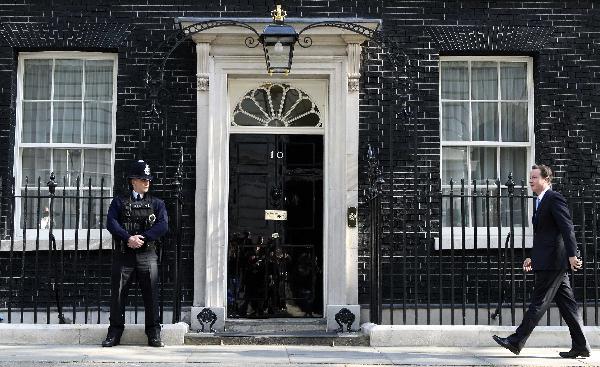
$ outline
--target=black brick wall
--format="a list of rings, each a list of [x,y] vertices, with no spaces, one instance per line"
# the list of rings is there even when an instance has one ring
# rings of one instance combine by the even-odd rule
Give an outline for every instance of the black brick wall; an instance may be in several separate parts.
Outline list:
[[[285,6],[290,17],[353,17],[382,18],[385,33],[399,44],[410,60],[412,83],[410,110],[416,120],[390,119],[390,106],[397,98],[392,92],[394,77],[390,72],[390,62],[374,44],[367,48],[361,82],[360,142],[361,164],[359,179],[362,191],[366,182],[364,154],[368,143],[380,147],[380,159],[388,180],[395,186],[383,186],[387,195],[439,185],[438,55],[528,55],[534,58],[536,161],[555,167],[559,189],[575,182],[597,187],[600,109],[600,8],[597,1],[511,1],[353,0],[299,0]],[[196,127],[195,110],[195,59],[193,43],[187,41],[175,53],[167,68],[168,77],[178,81],[174,88],[178,107],[170,110],[167,125],[159,125],[151,121],[137,118],[146,107],[143,73],[156,47],[174,28],[173,18],[182,16],[215,17],[267,17],[272,7],[271,0],[222,0],[218,2],[175,0],[166,1],[144,0],[104,1],[97,0],[41,1],[16,0],[0,5],[0,152],[0,171],[10,174],[12,169],[15,118],[16,60],[19,52],[45,50],[85,50],[115,52],[119,54],[116,160],[116,189],[123,187],[124,166],[140,152],[144,158],[154,162],[156,189],[161,196],[172,196],[171,185],[179,150],[183,146],[185,167],[184,190],[188,198],[193,196]],[[359,220],[361,227],[360,277],[361,301],[366,303],[368,258],[366,247],[368,213],[362,205]],[[192,269],[193,225],[193,206],[184,209],[186,267]],[[184,288],[189,301],[193,286],[191,276],[186,279]],[[417,221],[417,211],[408,216],[409,221]],[[406,201],[407,208],[416,203]],[[414,141],[417,151],[415,164]]]
[[[384,1],[377,16],[382,18],[385,33],[399,43],[409,57],[414,86],[409,107],[417,120],[415,124],[398,119],[390,126],[389,103],[393,99],[390,88],[385,88],[385,58],[375,48],[363,70],[361,104],[360,142],[362,159],[368,143],[380,147],[380,158],[386,182],[383,186],[383,223],[384,233],[392,223],[402,223],[396,216],[403,212],[407,230],[421,232],[422,239],[426,206],[423,200],[411,198],[415,191],[422,194],[429,188],[439,188],[440,166],[438,65],[439,55],[507,55],[532,56],[534,65],[534,109],[535,161],[553,166],[555,173],[555,189],[564,191],[584,187],[591,192],[598,189],[600,125],[598,120],[600,59],[599,50],[600,12],[596,1],[532,1],[528,2],[506,1]],[[409,256],[406,270],[408,283],[423,276],[426,251],[424,241],[410,240],[405,254],[398,246],[399,236],[392,239],[384,234],[382,242],[384,251],[384,302],[390,302],[390,289],[395,287],[395,301],[402,300],[402,260],[396,260],[396,270],[392,272],[388,266],[390,249]],[[369,266],[367,206],[361,206],[361,246],[359,272],[359,297],[362,303],[368,303],[368,272]],[[473,259],[483,260],[486,255],[467,251],[465,268],[472,268]],[[366,160],[361,161],[360,185],[366,186]],[[424,298],[408,294],[407,302],[424,303]],[[415,138],[417,151],[416,170],[413,151]],[[446,252],[434,252],[434,256],[449,257]],[[434,215],[432,231],[437,232],[437,221]],[[432,283],[435,287],[439,276],[432,274]],[[414,262],[415,254],[420,254],[421,259]],[[444,282],[448,281],[448,274],[443,273]],[[588,255],[598,256],[588,249]],[[591,237],[587,232],[588,246]],[[396,275],[390,280],[390,272]]]

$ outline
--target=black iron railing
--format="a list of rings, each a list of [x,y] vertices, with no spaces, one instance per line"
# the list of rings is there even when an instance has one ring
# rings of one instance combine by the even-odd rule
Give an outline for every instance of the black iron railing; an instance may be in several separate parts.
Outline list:
[[[500,180],[456,184],[452,181],[441,189],[434,190],[431,186],[419,192],[384,188],[388,185],[372,167],[369,174],[369,192],[365,192],[365,207],[371,217],[364,234],[365,254],[370,253],[368,277],[369,281],[371,321],[386,324],[485,324],[517,325],[528,305],[533,284],[533,274],[522,272],[522,262],[529,254],[533,236],[531,221],[535,197],[529,193],[525,182],[515,183],[511,175],[504,184]],[[567,199],[572,214],[578,246],[584,264],[583,269],[571,274],[571,280],[585,325],[599,325],[599,302],[598,200],[596,192],[588,192],[581,186],[554,185]],[[547,312],[546,324],[560,324],[557,308]]]
[[[46,184],[39,177],[33,186],[26,177],[23,186],[16,188],[14,178],[1,178],[0,216],[1,230],[0,257],[0,313],[8,323],[107,323],[110,304],[110,281],[113,241],[106,229],[106,214],[113,195],[103,179],[93,183],[91,178],[83,184],[79,178],[74,180],[75,186],[60,185],[53,173]],[[165,201],[170,219],[168,235],[161,239],[160,304],[161,322],[176,322],[181,320],[181,287],[182,209],[183,203],[181,199],[182,177],[180,168],[175,178],[175,188],[173,197],[160,197]],[[132,288],[127,312],[131,312],[134,322],[138,322],[138,309],[143,310],[141,296],[138,289]]]

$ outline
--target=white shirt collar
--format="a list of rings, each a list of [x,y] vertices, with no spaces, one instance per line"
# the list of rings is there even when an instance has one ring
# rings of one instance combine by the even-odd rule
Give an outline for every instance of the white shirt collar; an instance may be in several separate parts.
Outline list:
[[[545,193],[550,189],[550,186],[548,186],[544,191],[537,196],[538,200],[541,202]]]
[[[135,200],[136,198],[137,200],[138,194],[140,198],[143,199],[144,195],[136,192],[135,190],[132,190],[132,195]]]

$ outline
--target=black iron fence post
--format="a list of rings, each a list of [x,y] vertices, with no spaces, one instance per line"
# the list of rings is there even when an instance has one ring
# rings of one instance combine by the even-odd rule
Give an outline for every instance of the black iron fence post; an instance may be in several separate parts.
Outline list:
[[[515,314],[516,309],[515,304],[516,293],[515,284],[515,257],[514,234],[510,238],[510,267],[511,289],[511,320],[513,327],[516,321]],[[508,190],[509,223],[510,231],[511,235],[515,233],[514,228],[514,205],[513,201],[515,184],[512,173],[513,172],[509,172],[508,179],[506,183]]]
[[[15,239],[15,222],[14,218],[15,208],[15,182],[14,177],[9,177],[8,179],[10,187],[8,191],[10,192],[9,207],[8,213],[9,213],[9,220],[10,226],[9,228],[10,242],[9,269],[9,284],[8,307],[8,323],[12,322],[13,284],[14,280],[13,267],[13,261],[15,253],[14,251]]]
[[[48,217],[49,239],[49,247],[48,251],[49,255],[49,273],[52,268],[54,273],[48,277],[53,277],[54,282],[53,287],[59,323],[64,325],[66,322],[62,310],[61,298],[62,292],[62,271],[60,271],[57,265],[52,262],[59,257],[55,256],[57,249],[55,237],[53,233],[54,227],[54,204],[56,192],[56,187],[58,186],[54,172],[52,171],[47,184],[49,191],[49,208],[48,212],[49,218]],[[50,314],[48,313],[48,318],[47,322],[50,323]],[[62,269],[62,257],[61,260],[61,265],[60,269]]]
[[[370,317],[370,321],[377,324],[381,324],[382,320],[382,292],[380,279],[381,271],[380,225],[380,215],[381,205],[380,201],[381,189],[381,185],[384,181],[378,159],[370,144],[367,151],[368,171],[368,183],[369,181],[368,191],[366,196],[369,201],[370,223]]]

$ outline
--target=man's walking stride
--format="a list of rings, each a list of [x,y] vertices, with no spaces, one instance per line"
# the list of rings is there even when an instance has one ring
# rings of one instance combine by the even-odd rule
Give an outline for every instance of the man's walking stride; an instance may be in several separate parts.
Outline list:
[[[565,198],[559,193],[551,190],[552,172],[550,168],[544,165],[537,165],[532,167],[529,182],[531,189],[537,196],[534,212],[532,220],[534,233],[531,257],[524,260],[523,269],[526,273],[533,270],[535,279],[531,302],[521,324],[513,334],[505,338],[494,335],[494,340],[503,347],[518,355],[532,332],[553,301],[557,304],[561,316],[565,321],[569,329],[572,341],[571,351],[559,353],[562,358],[590,357],[590,347],[582,331],[582,323],[578,313],[578,307],[569,281],[568,270],[576,271],[582,267],[582,262],[577,256],[577,247],[572,220]]]

